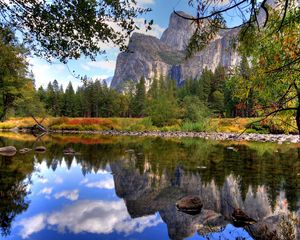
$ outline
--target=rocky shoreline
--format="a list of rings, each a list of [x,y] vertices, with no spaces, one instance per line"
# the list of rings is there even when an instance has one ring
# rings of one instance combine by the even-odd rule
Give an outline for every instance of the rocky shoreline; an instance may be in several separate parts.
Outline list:
[[[272,142],[280,144],[285,143],[300,143],[300,135],[284,134],[267,134],[247,133],[239,134],[241,133],[225,132],[196,132],[174,131],[169,131],[169,132],[154,130],[156,131],[137,131],[115,130],[104,130],[100,131],[90,130],[86,130],[82,131],[78,130],[50,130],[49,133],[72,134],[95,134],[107,136],[129,136],[150,137],[173,138],[181,138],[185,137],[190,138],[200,138],[209,140],[224,141],[239,141],[262,142]],[[18,129],[0,129],[0,131],[10,131],[24,133],[28,133],[32,132],[28,129]]]
[[[63,130],[56,131],[50,131],[54,133],[79,134],[77,133],[84,134],[95,134],[113,136],[132,136],[151,137],[174,138],[183,138],[181,137],[198,138],[207,139],[221,141],[242,141],[265,142],[272,142],[280,144],[285,143],[299,143],[300,139],[299,135],[272,134],[259,134],[249,133],[251,134],[245,133],[241,134],[237,133],[207,132],[190,132],[176,131],[172,132],[152,131],[130,131],[114,130],[92,131]]]

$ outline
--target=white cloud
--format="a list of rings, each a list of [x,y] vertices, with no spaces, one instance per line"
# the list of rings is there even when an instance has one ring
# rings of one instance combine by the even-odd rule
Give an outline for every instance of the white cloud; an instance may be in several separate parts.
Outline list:
[[[34,217],[24,219],[17,223],[18,226],[22,226],[22,228],[20,234],[23,239],[26,238],[27,238],[32,234],[40,231],[45,228],[46,224],[46,215],[44,214],[38,214],[40,215],[32,216]]]
[[[162,222],[158,214],[150,216],[148,216],[132,219],[128,213],[126,206],[123,200],[113,201],[94,201],[87,200],[83,201],[80,201],[67,206],[60,211],[54,212],[50,215],[42,214],[29,218],[21,220],[18,224],[21,228],[21,236],[24,238],[28,238],[31,234],[42,230],[48,226],[52,228],[56,226],[58,231],[62,232],[67,229],[69,231],[76,234],[79,233],[84,232],[100,234],[108,234],[114,232],[129,234],[135,232],[141,232],[145,229],[157,225]]]
[[[107,75],[96,75],[92,76],[93,81],[94,80],[99,79],[104,80],[110,77]]]
[[[35,80],[35,81],[37,88],[41,86],[45,88],[47,87],[48,83],[54,81],[52,80],[57,79],[59,83],[66,87],[70,80],[72,83],[76,90],[76,87],[80,84],[80,80],[75,78],[69,71],[66,65],[65,65],[61,63],[55,63],[51,64],[47,62],[44,60],[37,58],[29,58],[28,61],[31,67],[30,67],[33,73]]]
[[[111,178],[109,179],[103,180],[95,182],[87,182],[85,185],[86,187],[91,188],[108,189],[114,189],[115,185],[114,187],[114,182],[113,178]]]
[[[135,19],[136,25],[141,29],[139,30],[135,30],[134,32],[142,33],[143,34],[150,35],[155,37],[160,38],[162,34],[165,30],[166,29],[162,27],[157,24],[153,24],[151,27],[152,29],[148,31],[146,31],[144,21],[146,20],[143,18],[138,18],[140,19]]]
[[[87,178],[84,178],[81,182],[80,180],[80,185],[85,184],[89,181]]]
[[[79,191],[78,189],[74,189],[76,190],[64,191],[56,193],[54,197],[57,199],[59,199],[63,197],[67,199],[72,201],[76,201],[78,199],[79,195]]]
[[[86,63],[81,65],[81,66],[83,69],[88,71],[92,69],[92,68],[96,68],[100,70],[100,69],[111,72],[114,71],[116,65],[116,61],[115,60],[111,60],[107,61],[103,60],[101,61],[90,61]]]
[[[53,188],[52,187],[50,188],[46,187],[42,189],[39,193],[39,194],[50,195],[52,192]]]
[[[54,180],[54,183],[58,184],[62,184],[63,182],[63,180],[60,176],[56,176]]]
[[[147,5],[151,5],[155,4],[155,1],[153,0],[137,0],[137,4],[138,6],[142,6],[143,7]]]
[[[38,181],[43,184],[47,183],[48,181],[49,180],[43,177],[40,177]]]

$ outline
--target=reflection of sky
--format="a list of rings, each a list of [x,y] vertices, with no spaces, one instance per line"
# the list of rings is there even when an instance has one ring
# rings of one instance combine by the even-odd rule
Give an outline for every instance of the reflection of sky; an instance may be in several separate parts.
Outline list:
[[[37,170],[33,175],[29,198],[31,202],[27,211],[17,217],[13,225],[11,236],[7,239],[32,239],[36,240],[43,239],[168,239],[167,227],[158,214],[132,219],[128,213],[126,206],[123,200],[118,198],[115,193],[113,177],[108,167],[101,171],[83,176],[80,165],[73,164],[69,171],[65,163],[57,167],[55,171],[47,167],[46,163],[36,165]],[[245,231],[234,229],[230,225],[221,233],[217,233],[210,235],[211,239],[231,239],[222,237],[227,236],[233,229],[238,236],[244,236],[247,240],[248,235]],[[197,233],[190,239],[203,239]]]
[[[233,225],[229,224],[221,231],[216,233],[207,234],[205,237],[201,237],[196,233],[191,237],[187,239],[190,240],[195,240],[193,239],[202,240],[230,240],[237,239],[248,240],[252,240],[251,236],[242,228],[235,228]]]

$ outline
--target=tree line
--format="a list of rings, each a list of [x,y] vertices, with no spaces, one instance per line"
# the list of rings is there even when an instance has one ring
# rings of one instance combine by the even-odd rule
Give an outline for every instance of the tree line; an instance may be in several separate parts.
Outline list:
[[[48,114],[52,116],[83,117],[151,117],[154,124],[160,126],[174,123],[178,119],[182,119],[193,122],[196,122],[209,116],[230,117],[240,116],[243,117],[250,117],[254,115],[253,108],[250,104],[243,105],[238,100],[233,97],[228,79],[228,70],[223,67],[219,66],[214,72],[208,69],[204,69],[202,75],[196,79],[189,79],[184,82],[183,86],[177,86],[176,81],[163,76],[155,77],[148,82],[143,77],[136,83],[132,81],[125,81],[123,87],[123,91],[119,92],[108,87],[106,82],[99,79],[93,80],[84,77],[82,85],[75,91],[70,81],[65,90],[59,84],[57,80],[51,81],[45,89],[41,86],[37,91],[37,96],[46,109]],[[247,61],[242,61],[241,68],[249,68]]]

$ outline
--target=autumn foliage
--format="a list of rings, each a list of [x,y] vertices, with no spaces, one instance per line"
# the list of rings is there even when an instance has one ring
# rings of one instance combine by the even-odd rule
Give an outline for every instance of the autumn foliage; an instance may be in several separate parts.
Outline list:
[[[111,119],[99,118],[75,118],[71,119],[68,119],[66,123],[70,125],[103,125],[108,126],[113,124],[112,120]]]

